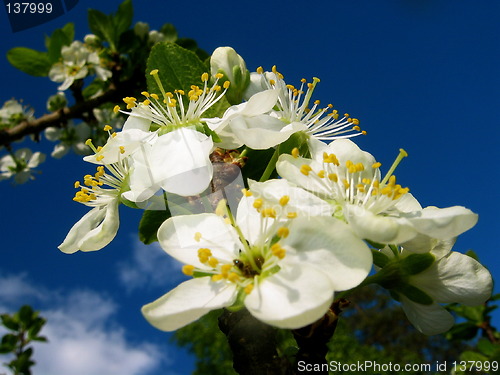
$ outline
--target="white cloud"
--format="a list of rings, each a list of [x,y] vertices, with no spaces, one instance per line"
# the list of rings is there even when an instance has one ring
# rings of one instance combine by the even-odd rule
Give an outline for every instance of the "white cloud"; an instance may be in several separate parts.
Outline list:
[[[41,375],[146,375],[158,368],[165,360],[165,355],[158,346],[146,342],[132,343],[127,340],[124,327],[120,326],[113,318],[118,309],[116,303],[103,294],[88,290],[81,291],[52,291],[38,285],[34,288],[26,276],[0,275],[0,305],[4,311],[12,312],[19,307],[21,303],[29,303],[41,310],[41,315],[48,320],[41,333],[49,339],[49,343],[34,343],[35,373]]]
[[[146,246],[134,237],[132,259],[119,264],[118,269],[119,280],[129,292],[139,289],[155,287],[159,287],[165,291],[176,286],[188,278],[181,272],[182,264],[164,252],[157,242]]]

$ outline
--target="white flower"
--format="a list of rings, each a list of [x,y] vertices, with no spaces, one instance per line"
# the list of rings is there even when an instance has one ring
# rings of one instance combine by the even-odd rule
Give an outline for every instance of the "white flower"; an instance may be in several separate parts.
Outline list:
[[[58,248],[65,253],[73,253],[79,250],[84,251],[93,251],[98,250],[109,244],[115,237],[119,227],[119,214],[118,210],[121,194],[128,189],[128,177],[129,171],[128,160],[125,159],[117,163],[97,167],[97,172],[93,175],[88,175],[84,176],[84,187],[78,180],[75,184],[75,188],[82,188],[75,195],[73,200],[93,208],[93,209],[81,218],[70,230],[64,241]],[[108,171],[106,173],[105,166]]]
[[[89,150],[85,143],[91,134],[91,128],[85,123],[81,123],[75,126],[72,121],[69,121],[67,125],[63,128],[48,127],[45,131],[45,135],[47,139],[54,142],[59,141],[61,142],[55,146],[51,154],[52,157],[57,158],[61,158],[66,155],[71,148],[77,155],[85,155],[89,153]]]
[[[33,119],[34,110],[28,107],[23,105],[15,99],[12,99],[5,102],[0,110],[0,128],[2,124],[16,124],[23,120],[28,120],[28,121]]]
[[[493,281],[488,270],[471,257],[451,250],[455,240],[438,241],[435,247],[427,250],[437,259],[430,267],[421,272],[408,277],[408,284],[419,289],[432,299],[432,303],[424,304],[412,300],[407,296],[396,292],[402,304],[402,308],[410,321],[418,330],[427,335],[433,335],[448,331],[454,324],[453,316],[440,304],[458,303],[469,306],[476,306],[482,304],[491,296]],[[413,253],[403,250],[397,255],[401,260]],[[389,250],[384,248],[384,253],[390,257],[396,256]]]
[[[22,184],[34,178],[32,169],[36,168],[40,164],[45,161],[45,154],[38,152],[33,153],[29,148],[23,148],[16,151],[13,156],[11,155],[5,155],[0,160],[0,181],[14,177],[15,183]]]
[[[295,151],[293,155],[281,155],[276,165],[279,175],[328,201],[337,207],[337,215],[347,221],[358,235],[362,238],[384,244],[394,244],[406,242],[419,235],[423,235],[438,239],[445,239],[454,237],[473,227],[477,221],[477,215],[463,207],[457,206],[441,209],[434,207],[422,208],[413,196],[408,193],[409,189],[396,184],[396,178],[390,170],[385,178],[381,180],[379,168],[381,164],[375,161],[372,155],[361,150],[351,140],[341,139],[332,142],[327,146],[314,152],[311,159],[299,157]],[[407,154],[402,150],[395,165]],[[414,250],[419,251],[415,245]]]
[[[70,46],[64,46],[61,51],[62,61],[54,64],[49,72],[49,78],[55,82],[63,82],[57,89],[63,91],[67,89],[73,84],[75,80],[82,79],[93,72],[102,80],[106,80],[111,77],[112,73],[100,65],[100,60],[97,52],[93,51],[86,45],[78,41],[73,41]]]
[[[169,331],[178,329],[194,321],[211,310],[234,305],[243,305],[258,319],[268,324],[283,328],[299,328],[315,321],[325,314],[332,302],[334,292],[355,287],[367,276],[372,264],[371,253],[365,244],[351,232],[348,226],[333,217],[308,217],[294,210],[299,206],[306,210],[307,206],[293,196],[282,195],[273,205],[273,197],[279,197],[279,191],[270,184],[263,191],[269,193],[270,200],[253,196],[251,190],[246,192],[239,205],[236,222],[228,211],[225,219],[221,216],[224,212],[219,205],[218,214],[206,214],[178,216],[169,219],[159,228],[158,237],[160,244],[167,253],[185,264],[183,272],[196,278],[184,282],[158,300],[143,307],[142,313],[150,323],[159,329]],[[326,205],[312,197],[316,205]]]
[[[139,142],[141,152],[135,152],[133,156],[135,168],[130,181],[131,191],[126,193],[126,198],[137,203],[149,198],[160,188],[168,192],[186,196],[199,194],[207,188],[212,178],[213,168],[209,156],[213,148],[212,139],[203,133],[203,114],[223,96],[229,85],[228,81],[221,88],[217,83],[222,76],[218,73],[212,87],[208,87],[208,74],[204,73],[201,78],[204,85],[203,88],[193,85],[187,94],[182,90],[177,90],[173,93],[165,92],[159,79],[157,70],[153,70],[151,74],[155,79],[163,95],[163,103],[157,94],[142,93],[147,99],[139,103],[132,97],[123,98],[131,112],[123,112],[130,116],[121,134],[128,128],[127,123],[140,122],[157,129],[158,137],[146,142]],[[126,152],[131,146],[125,146]],[[107,146],[103,147],[103,153]]]
[[[88,73],[88,69],[86,66],[87,59],[91,51],[83,44],[79,41],[75,41],[69,46],[63,46],[61,52],[63,61],[53,65],[49,72],[49,78],[55,82],[63,82],[57,89],[63,91],[70,87],[75,80],[85,78]]]
[[[189,196],[199,194],[207,188],[212,178],[213,170],[209,155],[213,145],[212,139],[197,131],[187,128],[181,128],[155,138],[154,142],[140,144],[139,152],[133,153],[134,170],[130,177],[130,191],[123,194],[125,198],[134,202],[141,202],[150,198],[161,188],[165,191],[183,196]]]

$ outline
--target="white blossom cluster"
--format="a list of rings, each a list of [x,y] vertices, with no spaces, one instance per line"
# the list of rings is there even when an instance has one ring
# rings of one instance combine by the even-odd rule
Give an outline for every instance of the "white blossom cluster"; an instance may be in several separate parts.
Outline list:
[[[112,126],[105,126],[110,138],[101,148],[88,141],[93,153],[83,159],[98,166],[96,172],[75,183],[77,190],[74,200],[93,208],[74,225],[59,248],[65,253],[99,250],[113,241],[119,227],[119,208],[122,202],[128,206],[157,209],[166,201],[173,215],[158,228],[158,241],[167,254],[184,263],[183,272],[193,277],[142,309],[145,318],[157,328],[169,331],[185,326],[212,310],[224,307],[244,307],[259,320],[274,326],[293,329],[313,323],[328,311],[337,292],[349,290],[373,280],[387,289],[400,301],[410,321],[425,335],[448,331],[454,320],[441,304],[455,302],[471,305],[483,303],[491,294],[492,280],[488,271],[474,259],[451,250],[456,237],[476,224],[478,215],[461,206],[444,208],[422,207],[409,190],[396,182],[394,169],[406,154],[404,150],[386,174],[382,175],[380,163],[370,154],[360,149],[350,138],[363,133],[358,120],[311,99],[319,79],[303,80],[298,88],[286,83],[276,68],[249,74],[243,59],[230,47],[216,49],[211,58],[211,72],[201,75],[201,84],[186,92],[181,89],[171,92],[164,91],[157,69],[151,72],[161,92],[142,92],[143,100],[125,97],[126,109],[114,108],[129,115],[121,131],[115,132]],[[221,166],[214,162],[214,153],[241,161],[249,150],[276,150],[260,181],[241,181],[241,191],[235,194],[228,184],[217,186]],[[206,117],[207,111],[232,91],[232,87],[244,87],[241,103],[231,106],[219,117]],[[174,207],[178,196],[189,197],[205,207],[205,212],[194,213]],[[278,153],[279,147],[294,137],[305,141],[287,153]],[[268,179],[275,168],[280,178]]]

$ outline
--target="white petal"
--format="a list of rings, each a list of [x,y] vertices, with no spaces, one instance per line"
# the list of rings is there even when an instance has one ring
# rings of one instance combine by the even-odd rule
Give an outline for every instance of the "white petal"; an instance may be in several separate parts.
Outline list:
[[[454,325],[454,318],[445,308],[435,303],[431,305],[424,305],[416,303],[403,296],[400,296],[402,304],[402,307],[409,321],[421,332],[427,335],[434,335],[448,331]]]
[[[70,148],[68,145],[60,143],[60,144],[55,145],[53,151],[52,150],[51,156],[58,159],[63,157],[69,152]]]
[[[259,92],[252,96],[248,101],[241,112],[242,115],[251,117],[263,114],[270,111],[275,105],[279,94],[277,90],[268,90]]]
[[[330,276],[332,286],[337,291],[346,290],[357,286],[365,279],[372,267],[372,254],[366,244],[352,232],[348,225],[339,220],[332,217],[319,217],[303,218],[299,217],[293,221],[289,228],[290,234],[280,242],[287,252],[281,263],[307,264]]]
[[[225,223],[223,218],[214,214],[199,214],[195,215],[185,215],[172,217],[166,220],[160,227],[158,231],[158,240],[161,246],[167,253],[183,263],[194,265],[201,268],[210,268],[200,262],[198,258],[198,249],[203,248],[209,248],[213,256],[228,263],[232,263],[233,259],[238,258],[238,252],[242,247],[237,234],[233,227]],[[195,233],[200,233],[202,236],[198,242],[195,238]]]
[[[315,193],[325,198],[331,198],[332,193],[331,192],[330,183],[325,184],[325,180],[304,175],[299,169],[304,165],[309,165],[314,172],[319,172],[323,167],[318,161],[300,157],[296,158],[287,154],[281,154],[276,165],[276,169],[280,176],[297,185],[307,190]]]
[[[259,116],[250,117],[242,116],[232,119],[229,124],[230,128],[237,138],[244,142],[244,144],[253,149],[267,149],[275,146],[287,140],[295,132],[306,129],[303,124],[296,123],[293,125],[286,125],[280,120],[274,117],[267,115],[257,115]]]
[[[459,303],[472,306],[479,305],[485,302],[491,295],[493,282],[489,271],[474,259],[466,255],[455,252],[451,252],[441,259],[428,269],[421,273],[411,277],[410,282],[424,291],[432,297],[436,302],[443,303]]]
[[[184,196],[196,195],[204,191],[208,186],[212,178],[213,172],[213,167],[209,157],[213,144],[211,138],[194,130],[183,128],[166,134],[158,138],[151,151],[151,168],[154,169],[153,174],[160,180],[158,180],[165,191]]]
[[[231,283],[217,282],[212,282],[210,277],[202,277],[189,280],[182,283],[171,291],[155,301],[142,307],[141,311],[148,322],[158,329],[165,331],[174,331],[190,323],[195,321],[210,311],[232,305],[236,299],[237,289],[235,285]]]
[[[264,279],[255,285],[254,289],[245,299],[244,303],[250,313],[258,319],[271,325],[283,328],[293,329],[302,327],[314,322],[323,316],[327,311],[333,300],[333,289],[328,276],[320,272],[314,267],[296,264],[284,267],[275,274]]]
[[[122,129],[125,130],[138,129],[144,131],[149,131],[151,125],[151,121],[147,119],[137,115],[134,113],[138,110],[135,108],[133,108],[128,118],[125,122]],[[140,104],[140,106],[144,107],[148,108],[147,107]]]
[[[434,207],[425,207],[422,211],[405,214],[401,216],[407,218],[418,232],[440,239],[446,239],[455,237],[471,228],[477,223],[478,215],[474,213],[470,210],[460,206],[455,206],[442,209]]]
[[[111,201],[106,207],[95,207],[80,219],[70,230],[62,244],[58,247],[62,252],[71,254],[79,250],[84,251],[92,251],[101,249],[112,241],[116,235],[119,226],[118,199]]]
[[[393,217],[377,215],[361,206],[346,204],[344,207],[344,215],[347,221],[352,227],[353,231],[362,238],[370,240],[378,243],[389,244],[395,244],[407,241],[414,237],[417,233],[411,224],[404,219]]]

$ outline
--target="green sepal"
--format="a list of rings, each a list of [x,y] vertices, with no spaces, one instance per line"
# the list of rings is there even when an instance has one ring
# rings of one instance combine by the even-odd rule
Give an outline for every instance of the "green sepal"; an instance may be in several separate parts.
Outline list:
[[[300,156],[306,158],[310,158],[311,156],[308,143],[309,135],[302,131],[294,133],[285,141],[279,145],[279,154],[291,154],[294,148],[298,148]]]
[[[158,229],[164,221],[171,217],[171,214],[167,207],[163,210],[145,210],[139,224],[139,239],[145,244],[150,244],[154,242],[158,241],[157,234]]]
[[[434,300],[426,293],[420,289],[412,285],[408,284],[403,284],[394,288],[395,291],[406,296],[409,299],[414,302],[424,305],[430,305],[434,303]]]
[[[217,133],[209,128],[209,127],[205,122],[203,125],[203,133],[207,135],[207,136],[211,136],[214,143],[220,143],[221,141],[221,140]]]
[[[411,254],[401,260],[400,263],[402,269],[405,274],[410,275],[414,275],[422,272],[430,267],[434,262],[435,258],[432,254],[428,253],[421,254]]]
[[[7,59],[14,67],[32,76],[47,76],[52,65],[47,52],[42,52],[23,47],[15,47],[7,52]]]
[[[153,70],[158,69],[158,76],[166,92],[173,92],[180,89],[188,91],[191,85],[201,85],[201,76],[205,71],[205,66],[195,53],[179,46],[174,43],[165,42],[163,43],[157,43],[152,49],[147,61],[146,77],[148,90],[151,93],[157,93],[161,98],[161,91],[154,78],[150,73]]]
[[[379,243],[369,240],[365,239],[366,242],[372,247],[379,250],[384,248],[385,246],[386,248],[386,244],[383,244]]]
[[[378,267],[382,268],[386,266],[390,261],[390,259],[388,256],[381,252],[377,250],[373,249],[371,249],[373,258],[373,263]]]

